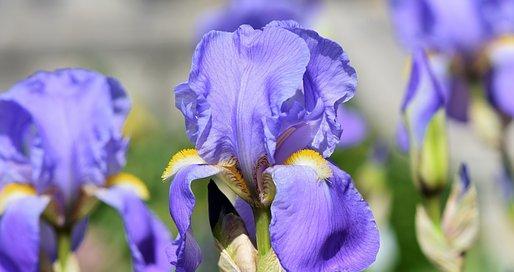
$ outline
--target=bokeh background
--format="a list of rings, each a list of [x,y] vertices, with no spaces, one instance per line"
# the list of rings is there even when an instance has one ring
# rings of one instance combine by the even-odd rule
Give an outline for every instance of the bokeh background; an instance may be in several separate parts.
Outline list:
[[[125,131],[132,137],[126,170],[142,178],[150,188],[151,194],[150,206],[176,234],[168,212],[168,184],[161,182],[160,176],[170,156],[177,151],[190,145],[185,137],[183,119],[174,106],[172,88],[187,78],[199,20],[204,14],[225,4],[225,1],[189,0],[18,0],[14,1],[0,0],[0,90],[6,90],[17,81],[38,70],[51,70],[61,67],[84,67],[94,69],[119,79],[131,96],[134,106]],[[326,1],[315,21],[314,28],[323,35],[340,43],[347,52],[359,78],[358,92],[352,103],[359,108],[368,121],[371,138],[357,147],[336,151],[333,157],[334,162],[353,175],[365,159],[374,139],[380,138],[394,148],[394,135],[406,79],[405,68],[406,55],[396,41],[390,20],[387,0]],[[514,231],[502,216],[499,192],[493,178],[499,167],[497,155],[482,144],[466,126],[450,123],[450,139],[452,158],[452,168],[455,173],[459,162],[468,162],[473,180],[478,185],[481,208],[488,211],[481,214],[482,229],[478,244],[470,253],[465,271],[507,271],[514,261]],[[414,229],[415,205],[419,200],[411,181],[407,159],[393,149],[387,169],[388,185],[393,195],[391,223],[393,247],[384,249],[391,258],[390,271],[435,271],[418,249]],[[130,256],[121,230],[122,224],[114,211],[106,207],[100,207],[93,217],[85,240],[78,253],[82,271],[131,271]],[[207,221],[206,186],[194,185],[198,201],[193,220],[193,229],[204,251],[204,261],[199,271],[216,271],[217,254]],[[514,138],[511,130],[509,141],[512,155]]]

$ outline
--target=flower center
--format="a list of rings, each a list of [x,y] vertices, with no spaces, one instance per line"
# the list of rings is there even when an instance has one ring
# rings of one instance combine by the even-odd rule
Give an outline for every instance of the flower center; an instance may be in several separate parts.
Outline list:
[[[312,168],[316,172],[319,179],[322,180],[328,179],[332,176],[332,172],[327,162],[320,154],[315,151],[307,149],[303,149],[305,150],[300,150],[292,154],[283,164],[290,165],[297,165],[306,166]]]

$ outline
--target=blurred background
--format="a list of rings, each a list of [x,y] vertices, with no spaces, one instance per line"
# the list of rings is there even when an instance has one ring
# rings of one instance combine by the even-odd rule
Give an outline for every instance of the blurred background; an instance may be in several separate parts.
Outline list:
[[[147,183],[152,195],[149,205],[176,234],[168,212],[168,184],[161,183],[160,176],[170,156],[180,149],[191,146],[185,136],[183,117],[174,106],[173,87],[187,79],[193,50],[198,33],[198,23],[205,14],[224,5],[226,1],[106,0],[0,0],[0,90],[6,90],[17,81],[38,70],[51,70],[61,67],[84,67],[94,69],[119,79],[131,96],[134,105],[126,129],[132,139],[126,170],[140,177]],[[396,41],[386,0],[341,0],[325,2],[313,24],[314,28],[324,36],[340,43],[347,53],[359,77],[358,92],[352,103],[360,110],[368,121],[368,128],[373,138],[379,138],[392,147],[406,80],[405,68],[406,54]],[[505,222],[498,210],[498,192],[493,183],[493,177],[499,166],[497,154],[484,146],[464,125],[450,123],[450,139],[453,173],[461,161],[469,163],[473,181],[478,185],[481,204],[489,212],[481,214],[483,226],[478,244],[469,254],[467,271],[506,271],[504,267],[512,267],[514,247],[514,231]],[[435,271],[420,251],[415,238],[414,221],[415,205],[419,200],[410,179],[407,158],[393,150],[387,169],[387,182],[392,194],[392,207],[390,211],[390,247],[383,249],[390,264],[375,268],[376,271]],[[114,211],[102,206],[93,216],[92,225],[78,254],[82,271],[129,271],[131,266],[129,253],[123,235],[121,222]],[[203,249],[204,259],[199,271],[216,271],[217,254],[207,221],[206,186],[194,185],[198,201],[193,221],[193,230]],[[358,146],[336,151],[332,160],[353,176],[365,159],[374,141],[368,140]],[[514,136],[511,130],[509,140],[512,155]]]

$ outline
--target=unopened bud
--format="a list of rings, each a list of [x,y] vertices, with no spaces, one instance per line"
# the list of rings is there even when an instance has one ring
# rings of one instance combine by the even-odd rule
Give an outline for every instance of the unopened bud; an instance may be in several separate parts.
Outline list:
[[[285,271],[280,264],[280,263],[274,251],[270,250],[266,255],[260,257],[258,262],[259,262],[258,268],[259,266],[259,268],[258,272],[280,272]]]
[[[444,271],[461,271],[463,261],[463,257],[473,244],[477,235],[479,221],[477,203],[477,195],[476,190],[470,183],[469,177],[465,166],[462,166],[460,173],[459,180],[454,182],[452,190],[444,211],[441,225],[434,223],[428,215],[426,210],[422,205],[418,206],[416,216],[416,230],[419,243],[423,252],[430,260]]]
[[[421,189],[424,194],[429,194],[440,191],[446,186],[448,178],[447,178],[449,166],[447,134],[446,133],[446,119],[444,110],[440,109],[432,118],[428,125],[421,149],[418,154],[419,158],[417,165],[414,165],[420,184]]]
[[[460,252],[452,248],[449,242],[446,238],[440,227],[431,220],[423,206],[419,205],[417,208],[416,217],[416,233],[420,247],[426,257],[443,271],[452,272],[459,272],[463,263],[463,258]]]
[[[80,272],[80,269],[78,261],[75,255],[76,254],[68,254],[67,258],[65,262],[65,267],[62,267],[62,264],[59,260],[53,263],[53,271],[58,272]]]
[[[470,182],[467,171],[465,166],[462,166],[460,176],[460,181],[454,182],[452,187],[452,191],[447,202],[443,217],[442,227],[446,237],[453,246],[453,247],[462,252],[467,251],[472,245],[477,235],[479,228],[479,220],[476,189]]]
[[[255,272],[257,268],[257,252],[250,239],[243,221],[238,215],[237,212],[229,200],[212,180],[208,186],[209,218],[210,223],[213,234],[216,240],[216,244],[220,252],[220,258],[218,264],[220,271],[244,271]]]
[[[224,216],[222,224],[220,228],[220,240],[217,240],[217,246],[221,252],[218,264],[221,271],[256,271],[256,261],[257,251],[254,247],[246,231],[243,221],[237,216],[233,214],[228,214]]]

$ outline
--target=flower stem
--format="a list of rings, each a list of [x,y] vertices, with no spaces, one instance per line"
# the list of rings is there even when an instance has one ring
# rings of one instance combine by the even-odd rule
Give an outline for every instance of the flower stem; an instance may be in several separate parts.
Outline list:
[[[256,222],[256,235],[258,254],[261,256],[265,256],[271,249],[269,227],[271,216],[269,208],[254,208],[254,215]]]
[[[58,260],[60,267],[61,271],[66,271],[67,269],[67,263],[68,259],[71,249],[71,241],[70,236],[68,232],[58,232]]]

